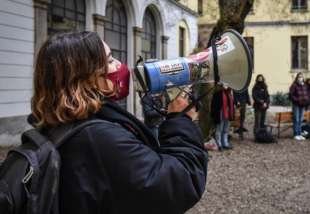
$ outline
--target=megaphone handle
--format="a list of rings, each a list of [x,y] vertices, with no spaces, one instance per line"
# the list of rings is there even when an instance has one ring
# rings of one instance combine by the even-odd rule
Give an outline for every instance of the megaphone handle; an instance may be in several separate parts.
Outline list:
[[[218,58],[216,44],[217,39],[215,38],[214,37],[211,41],[212,52],[213,58],[214,79],[215,83],[217,83],[221,80],[220,79],[218,68]]]
[[[195,106],[200,104],[199,103],[199,102],[212,91],[214,87],[211,87],[208,91],[198,97],[197,99],[193,99],[193,101],[181,112],[176,116],[183,116]]]
[[[157,109],[159,108],[153,104],[152,105],[144,101],[143,97],[145,96],[147,96],[147,93],[149,93],[148,91],[145,95],[144,93],[144,96],[142,96],[139,92],[139,95],[141,99],[142,104],[146,105],[150,108],[154,110],[162,116],[166,117],[167,115],[168,114],[161,109]]]

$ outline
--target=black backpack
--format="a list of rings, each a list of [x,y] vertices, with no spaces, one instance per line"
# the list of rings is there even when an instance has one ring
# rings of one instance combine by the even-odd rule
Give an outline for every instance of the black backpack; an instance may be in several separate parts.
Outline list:
[[[7,157],[0,167],[0,214],[59,214],[58,199],[59,176],[61,160],[57,149],[71,137],[79,132],[88,126],[98,123],[103,123],[107,121],[117,123],[131,132],[148,145],[155,149],[159,147],[159,142],[145,126],[135,117],[119,107],[118,105],[112,102],[106,101],[102,110],[98,112],[96,117],[86,120],[77,122],[73,124],[62,125],[48,132],[48,137],[42,135],[40,131],[36,129],[32,129],[22,134],[22,145],[8,152]]]
[[[22,134],[22,144],[18,147],[9,151],[7,157],[0,167],[0,214],[59,214],[58,203],[58,196],[59,176],[61,160],[57,148],[69,138],[87,126],[97,123],[102,123],[104,120],[96,119],[92,120],[83,121],[78,124],[73,125],[64,125],[53,130],[49,138],[41,134],[40,130],[34,129],[27,131]],[[51,138],[54,143],[53,144],[50,140]]]
[[[255,134],[255,142],[260,143],[276,143],[277,141],[275,137],[273,136],[271,132],[269,132],[266,128],[262,128],[258,130]]]

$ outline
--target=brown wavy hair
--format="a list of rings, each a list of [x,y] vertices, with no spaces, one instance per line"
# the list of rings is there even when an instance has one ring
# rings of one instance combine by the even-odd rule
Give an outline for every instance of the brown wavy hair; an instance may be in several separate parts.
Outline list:
[[[35,67],[33,84],[34,86],[34,92],[31,103],[32,113],[36,120],[36,126],[56,126],[61,123],[68,123],[76,120],[85,119],[96,112],[102,107],[102,96],[110,96],[114,94],[113,87],[109,87],[109,81],[105,78],[108,71],[108,64],[103,42],[97,33],[84,31],[77,33],[65,33],[56,35],[47,40],[42,46],[38,53]],[[102,82],[99,83],[99,79],[103,80],[105,87],[101,86]]]

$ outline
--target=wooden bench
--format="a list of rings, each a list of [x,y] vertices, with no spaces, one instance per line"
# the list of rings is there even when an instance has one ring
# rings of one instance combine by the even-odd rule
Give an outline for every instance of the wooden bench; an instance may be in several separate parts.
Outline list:
[[[292,127],[293,125],[293,113],[291,112],[277,112],[274,118],[276,123],[267,125],[272,128],[276,128],[277,130],[277,135],[279,139],[280,137],[280,133]],[[309,122],[310,120],[310,111],[306,111],[305,113],[304,111],[304,121]]]

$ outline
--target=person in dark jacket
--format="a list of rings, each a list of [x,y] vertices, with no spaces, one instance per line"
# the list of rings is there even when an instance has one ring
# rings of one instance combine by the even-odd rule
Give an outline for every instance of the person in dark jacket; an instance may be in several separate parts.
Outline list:
[[[240,114],[240,125],[237,131],[236,129],[236,131],[239,135],[240,139],[243,140],[243,132],[247,132],[248,131],[244,126],[245,117],[246,111],[246,105],[251,105],[251,102],[250,97],[247,89],[244,91],[240,93],[236,93],[234,90],[234,103],[237,108],[239,108]]]
[[[234,118],[234,104],[232,91],[228,86],[224,85],[223,86],[220,90],[219,90],[214,93],[211,103],[211,113],[213,121],[216,126],[215,140],[216,140],[218,147],[220,151],[223,149],[232,149],[232,147],[230,143],[228,138],[230,123]]]
[[[309,110],[310,102],[310,78],[307,78],[305,82],[306,86],[307,86],[308,100],[307,106],[307,110]]]
[[[293,123],[294,139],[299,140],[304,140],[306,139],[302,136],[302,132],[301,128],[304,115],[304,112],[305,108],[308,104],[309,99],[307,86],[305,85],[304,80],[303,74],[301,72],[296,75],[296,77],[294,81],[290,87],[289,94],[290,99],[292,102],[293,119]]]
[[[112,57],[110,48],[103,42],[96,32],[86,32],[58,34],[48,39],[41,48],[38,54],[34,74],[34,93],[32,99],[32,114],[36,121],[34,125],[48,133],[56,127],[66,124],[76,124],[84,120],[101,119],[103,123],[98,123],[86,127],[62,145],[59,149],[62,162],[60,172],[59,199],[59,214],[66,214],[70,213],[79,214],[89,213],[94,214],[122,213],[149,214],[175,214],[184,213],[198,202],[205,190],[208,158],[203,146],[202,133],[192,120],[195,109],[190,110],[186,115],[178,116],[180,112],[188,105],[188,101],[182,97],[178,97],[169,104],[167,119],[159,126],[159,140],[156,140],[145,125],[132,115],[112,101],[116,98],[115,83],[108,78],[111,73],[122,67],[117,60]]]
[[[256,80],[254,86],[252,90],[252,97],[254,102],[253,104],[255,116],[254,132],[254,136],[260,129],[265,128],[266,112],[269,107],[270,103],[270,98],[267,85],[265,81],[265,79],[263,75],[259,74],[258,76],[257,74]]]
[[[158,111],[162,110],[163,107],[162,102],[160,96],[147,93],[148,94],[144,95],[141,101],[143,110],[144,120],[145,125],[150,129],[156,138],[158,137],[158,130],[159,126],[162,122],[164,119],[163,115],[159,112]],[[154,109],[156,108],[157,110]]]

